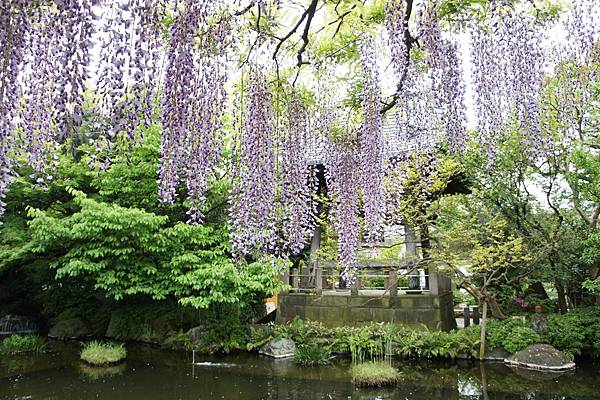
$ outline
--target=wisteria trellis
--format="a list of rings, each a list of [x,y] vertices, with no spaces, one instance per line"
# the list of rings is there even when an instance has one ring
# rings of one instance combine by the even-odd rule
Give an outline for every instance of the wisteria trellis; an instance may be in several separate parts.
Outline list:
[[[227,93],[226,86],[240,66],[246,71],[244,120],[234,138],[232,165],[233,192],[231,198],[232,244],[236,257],[266,253],[293,255],[302,251],[314,226],[314,179],[306,157],[307,145],[316,135],[331,134],[315,127],[331,126],[332,113],[322,116],[327,122],[311,121],[310,106],[296,95],[281,102],[288,111],[280,115],[287,123],[276,123],[271,81],[277,74],[268,67],[252,65],[258,57],[242,56],[241,64],[233,61],[234,51],[271,47],[273,60],[278,62],[283,42],[298,33],[297,70],[312,62],[307,52],[313,18],[327,1],[308,0],[303,15],[286,38],[263,36],[257,22],[251,45],[243,44],[244,16],[250,11],[273,18],[269,10],[286,7],[283,1],[179,0],[0,0],[0,215],[5,210],[3,200],[22,159],[32,167],[38,182],[48,178],[49,155],[79,128],[84,118],[84,90],[95,91],[95,112],[106,117],[105,142],[109,143],[121,132],[134,142],[137,127],[159,122],[162,128],[159,198],[170,203],[177,197],[179,182],[186,183],[190,222],[203,221],[204,197],[222,153]],[[326,174],[332,203],[332,218],[339,235],[341,261],[350,280],[360,233],[360,203],[363,207],[366,242],[377,241],[389,196],[382,191],[386,150],[381,136],[386,112],[394,108],[397,122],[408,139],[420,140],[434,131],[444,133],[449,150],[460,152],[466,139],[464,61],[455,33],[461,29],[471,36],[472,77],[479,138],[493,162],[498,143],[507,127],[521,131],[531,157],[535,159],[546,146],[540,119],[543,78],[556,58],[543,47],[549,29],[535,18],[529,3],[516,0],[489,0],[486,21],[470,21],[466,27],[455,27],[440,15],[441,0],[386,0],[384,24],[358,37],[362,90],[360,103],[362,122],[344,135],[331,136]],[[582,64],[598,54],[600,5],[594,0],[574,0],[567,23],[567,38],[560,54]],[[379,53],[385,53],[398,86],[390,102],[382,95]],[[90,61],[97,42],[100,48],[98,60]]]

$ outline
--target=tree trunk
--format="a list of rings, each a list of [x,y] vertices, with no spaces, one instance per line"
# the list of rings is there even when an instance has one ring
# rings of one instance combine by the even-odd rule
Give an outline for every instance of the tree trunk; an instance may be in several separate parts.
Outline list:
[[[560,281],[556,280],[555,282],[555,286],[557,291],[558,301],[559,312],[562,314],[566,314],[567,312],[567,304],[565,291],[564,287]]]
[[[482,317],[480,327],[481,331],[480,342],[480,352],[479,357],[481,361],[485,356],[486,338],[487,311],[488,305],[488,304],[486,300],[484,298],[483,304]]]
[[[507,319],[507,317],[503,312],[501,308],[497,302],[495,296],[492,296],[488,299],[492,314],[493,317],[502,320]]]

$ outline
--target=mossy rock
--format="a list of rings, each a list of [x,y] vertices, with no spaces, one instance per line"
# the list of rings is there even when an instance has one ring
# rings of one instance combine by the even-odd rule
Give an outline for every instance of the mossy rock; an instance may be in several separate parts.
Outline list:
[[[89,325],[79,318],[74,318],[70,319],[66,319],[59,321],[53,326],[51,328],[48,334],[50,338],[62,340],[76,340],[86,338],[91,336],[93,332]]]
[[[560,371],[575,368],[575,364],[563,353],[552,346],[547,344],[534,344],[512,355],[504,360],[507,365],[542,370],[551,370]]]

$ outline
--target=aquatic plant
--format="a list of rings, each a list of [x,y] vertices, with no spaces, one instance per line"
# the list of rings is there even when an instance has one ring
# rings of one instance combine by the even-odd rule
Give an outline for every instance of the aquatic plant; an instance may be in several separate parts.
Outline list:
[[[84,344],[80,354],[80,358],[87,363],[100,366],[112,364],[116,363],[125,359],[127,355],[127,351],[123,344],[119,344],[95,341],[94,341]]]
[[[395,385],[399,379],[398,371],[388,362],[382,361],[374,361],[372,362],[360,363],[352,366],[351,370],[352,380],[356,387],[378,387]]]
[[[297,347],[294,353],[294,363],[305,366],[314,366],[325,365],[330,364],[332,356],[330,351],[325,347],[321,345],[317,344],[310,344]]]
[[[42,352],[46,346],[46,341],[41,337],[33,335],[11,335],[0,342],[0,354],[12,354],[10,355],[29,352]]]

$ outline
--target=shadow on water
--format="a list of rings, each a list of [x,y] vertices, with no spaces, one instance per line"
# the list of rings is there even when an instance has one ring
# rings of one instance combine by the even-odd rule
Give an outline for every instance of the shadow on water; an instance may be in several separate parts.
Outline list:
[[[389,389],[357,390],[350,384],[349,360],[338,360],[330,367],[302,368],[295,365],[289,360],[274,360],[249,354],[243,354],[218,357],[195,356],[199,365],[192,366],[190,354],[165,352],[148,346],[128,345],[129,356],[126,363],[103,368],[89,367],[78,360],[79,345],[75,343],[66,344],[53,342],[47,354],[4,357],[0,360],[0,400],[33,399],[104,399],[117,400],[190,399],[439,399],[472,399],[583,400],[600,398],[599,365],[588,364],[566,374],[544,374],[525,371],[514,371],[502,364],[454,363],[401,360],[394,362],[402,378],[397,386]]]

